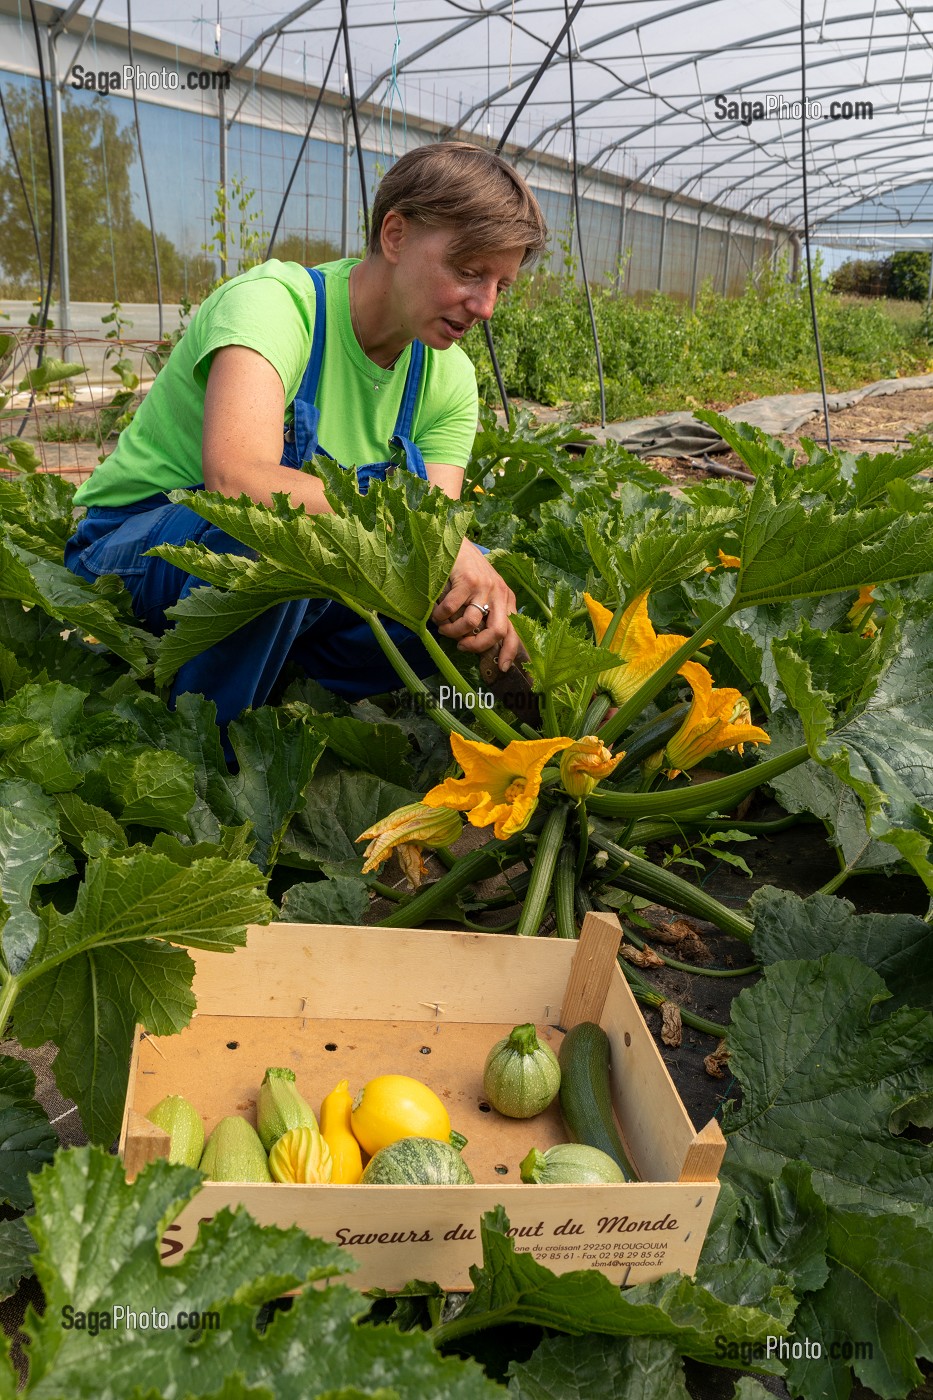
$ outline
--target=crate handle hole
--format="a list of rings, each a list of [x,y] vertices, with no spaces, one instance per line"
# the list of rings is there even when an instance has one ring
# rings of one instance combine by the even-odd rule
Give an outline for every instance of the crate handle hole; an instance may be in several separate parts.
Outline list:
[[[420,1054],[425,1055],[429,1055],[431,1052],[431,1048],[428,1046],[422,1046],[420,1049]]]
[[[508,1167],[503,1164],[497,1164],[494,1169],[498,1175],[504,1175],[508,1174]]]
[[[333,1042],[327,1042],[324,1047],[326,1051],[332,1052],[336,1051],[338,1048],[337,1044]]]
[[[233,1050],[239,1048],[239,1042],[234,1040],[234,1041],[227,1042],[227,1048]]]

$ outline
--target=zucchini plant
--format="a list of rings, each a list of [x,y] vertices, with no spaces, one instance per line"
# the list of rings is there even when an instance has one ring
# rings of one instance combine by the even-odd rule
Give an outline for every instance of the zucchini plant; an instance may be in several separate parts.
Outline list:
[[[803,461],[758,430],[702,413],[745,459],[756,480],[689,487],[675,498],[642,466],[592,448],[576,463],[526,425],[514,439],[486,425],[470,480],[481,490],[476,515],[484,537],[499,545],[490,556],[516,590],[522,611],[515,616],[544,723],[541,737],[498,708],[481,706],[473,679],[429,629],[428,619],[470,520],[470,512],[405,472],[359,496],[353,475],[320,458],[306,467],[321,476],[334,514],[310,518],[281,499],[273,510],[200,492],[190,507],[257,551],[261,561],[209,556],[197,546],[163,547],[159,553],[215,586],[197,590],[172,613],[177,624],[162,643],[154,674],[163,680],[200,647],[227,634],[250,605],[256,612],[293,596],[334,596],[367,621],[419,708],[446,732],[459,772],[423,792],[421,845],[434,845],[432,818],[439,808],[464,813],[474,826],[492,826],[498,846],[461,858],[433,885],[402,901],[384,923],[410,926],[451,908],[489,868],[486,858],[525,863],[530,873],[516,932],[534,937],[551,907],[561,936],[575,936],[579,911],[617,889],[705,919],[748,941],[752,921],[645,854],[649,842],[721,825],[744,834],[727,814],[760,785],[771,784],[793,812],[808,810],[826,819],[843,867],[834,889],[855,870],[888,861],[912,870],[933,890],[928,799],[933,779],[933,710],[930,677],[933,520],[929,446],[859,459],[810,446]],[[412,672],[382,625],[384,616],[403,623],[420,636],[453,700],[447,705]],[[366,827],[383,860],[394,849],[419,850],[416,806]],[[720,775],[697,783],[692,772],[712,760]],[[832,825],[841,800],[849,810],[845,830]],[[861,813],[861,842],[853,831],[853,813]],[[894,734],[908,717],[912,738]]]
[[[513,436],[486,424],[471,468],[472,512],[401,478],[364,497],[329,464],[319,464],[336,512],[310,521],[281,502],[273,512],[205,497],[203,505],[257,548],[251,575],[214,577],[233,596],[199,589],[161,642],[139,628],[113,579],[91,588],[62,568],[61,549],[74,517],[68,485],[27,471],[0,483],[0,988],[7,1032],[58,1045],[55,1072],[93,1139],[109,1147],[119,1118],[133,1023],[168,1033],[192,1013],[187,946],[235,947],[245,925],[271,916],[266,875],[283,918],[359,923],[374,889],[395,899],[388,926],[440,918],[470,926],[475,909],[528,908],[520,932],[533,936],[552,907],[559,936],[573,937],[586,908],[644,897],[688,910],[747,937],[766,975],[734,1005],[730,1065],[744,1098],[722,1112],[729,1144],[719,1208],[695,1282],[670,1277],[621,1295],[592,1269],[563,1282],[513,1246],[499,1217],[483,1222],[484,1267],[460,1312],[427,1282],[373,1305],[372,1321],[426,1322],[435,1349],[484,1352],[517,1395],[586,1369],[627,1389],[652,1376],[651,1397],[682,1393],[682,1357],[781,1372],[751,1350],[767,1336],[833,1336],[840,1316],[855,1317],[875,1350],[854,1369],[877,1392],[900,1396],[921,1379],[913,1358],[930,1350],[929,1149],[919,1137],[930,1113],[930,923],[912,916],[857,915],[843,898],[764,889],[733,911],[654,857],[658,840],[763,829],[723,814],[765,782],[789,810],[823,820],[841,859],[835,887],[862,870],[910,870],[928,884],[933,754],[929,448],[862,460],[812,449],[794,466],[779,444],[723,422],[757,478],[754,488],[706,484],[673,498],[656,475],[611,446],[568,457],[561,432],[519,424]],[[56,1147],[28,1065],[8,1055],[0,1063],[0,1185],[20,1209],[36,1189],[37,1216],[0,1225],[10,1281],[37,1249],[47,1320],[29,1318],[34,1364],[25,1394],[100,1392],[87,1335],[61,1331],[60,1308],[79,1305],[62,1262],[73,1248],[88,1311],[126,1290],[157,1303],[165,1288],[152,1245],[157,1225],[196,1182],[161,1165],[127,1188],[106,1156],[68,1152],[31,1180]],[[277,706],[243,716],[230,733],[240,771],[229,772],[209,705],[190,695],[169,712],[159,689],[209,625],[223,631],[247,599],[256,610],[318,589],[351,605],[383,639],[382,615],[424,632],[455,706],[397,662],[404,696],[347,706],[305,679]],[[336,1260],[260,1243],[241,1221],[204,1234],[210,1269],[170,1270],[206,1308],[213,1297],[230,1299],[230,1341],[185,1352],[191,1395],[264,1389],[281,1349],[299,1358],[300,1388],[368,1390],[367,1356],[415,1393],[480,1395],[503,1387],[472,1373],[460,1390],[426,1345],[413,1373],[394,1326],[375,1342],[354,1321],[364,1307],[357,1295],[315,1290],[271,1338],[255,1341],[255,1304]],[[481,680],[430,635],[426,621],[465,530],[476,528],[514,589],[545,731],[525,732],[508,713],[469,705]],[[135,1336],[109,1353],[114,1394],[156,1385],[176,1367],[178,1339]],[[787,1367],[795,1394],[848,1393],[851,1368],[828,1358]],[[81,1223],[104,1217],[138,1232],[115,1248],[127,1267],[103,1280],[83,1249],[110,1258]],[[411,896],[381,885],[375,872],[386,851],[410,845]],[[494,828],[484,847],[454,858],[460,813]],[[719,737],[713,780],[696,782],[695,744]],[[417,857],[421,837],[448,868],[426,884]],[[507,888],[484,899],[477,884],[505,867]],[[520,1321],[532,1355],[508,1351]],[[735,1354],[716,1354],[715,1336],[730,1336]],[[323,1374],[324,1335],[339,1359]],[[138,1234],[140,1201],[152,1228]]]

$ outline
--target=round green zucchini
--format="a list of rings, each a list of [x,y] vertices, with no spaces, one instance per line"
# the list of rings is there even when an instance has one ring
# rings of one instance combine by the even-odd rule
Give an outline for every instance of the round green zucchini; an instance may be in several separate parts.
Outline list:
[[[474,1179],[458,1148],[438,1140],[423,1138],[403,1138],[375,1153],[364,1170],[361,1179],[362,1184],[391,1185],[447,1185],[474,1184]]]
[[[578,1143],[557,1144],[543,1152],[533,1147],[520,1165],[521,1178],[523,1182],[539,1184],[607,1184],[623,1182],[627,1179],[622,1170],[612,1157],[599,1149]]]
[[[539,1041],[533,1023],[527,1023],[514,1028],[509,1036],[497,1042],[487,1055],[483,1075],[484,1093],[492,1107],[505,1116],[521,1119],[533,1117],[547,1108],[557,1095],[561,1074],[557,1058],[551,1049]]]

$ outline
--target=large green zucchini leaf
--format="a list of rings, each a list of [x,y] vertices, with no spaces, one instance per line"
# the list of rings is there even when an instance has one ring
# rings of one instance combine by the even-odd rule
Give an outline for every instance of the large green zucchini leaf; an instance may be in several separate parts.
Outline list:
[[[101,580],[92,587],[63,566],[7,538],[0,538],[0,597],[38,607],[50,616],[99,640],[137,672],[146,672],[156,651],[156,641],[148,632],[130,622],[129,597],[115,579]]]
[[[904,1004],[933,1010],[933,926],[918,915],[905,914],[856,913],[853,905],[843,898],[817,893],[803,899],[791,891],[765,886],[753,893],[747,910],[755,925],[752,946],[756,959],[764,964],[799,958],[817,959],[830,951],[858,959],[881,975],[892,997],[881,1005],[885,1015]]]
[[[27,1176],[51,1160],[58,1141],[45,1113],[35,1098],[35,1076],[31,1067],[22,1060],[4,1055],[0,1057],[0,1202],[21,1209],[27,1208],[33,1201]],[[8,1242],[7,1259],[0,1245],[0,1296],[5,1296],[4,1267],[8,1269],[6,1279],[13,1283],[20,1274],[13,1272],[22,1258],[22,1251],[17,1246],[17,1238],[14,1234]]]
[[[259,558],[215,554],[197,545],[162,546],[152,552],[214,586],[196,589],[168,613],[176,624],[162,639],[156,671],[157,680],[166,681],[187,660],[279,602],[305,598],[334,598],[361,612],[375,612],[414,628],[426,621],[447,580],[465,534],[470,512],[404,470],[385,482],[373,482],[366,496],[359,495],[355,475],[319,457],[314,463],[334,513],[309,516],[278,495],[274,509],[254,504],[245,497],[233,502],[215,493],[173,493],[190,508],[256,552]]]
[[[786,1162],[801,1160],[812,1165],[815,1188],[829,1205],[898,1213],[933,1229],[933,1164],[927,1145],[894,1136],[891,1117],[908,1104],[922,1106],[933,1089],[933,1017],[928,1012],[903,1006],[884,1016],[888,990],[876,972],[855,958],[829,952],[819,959],[772,963],[756,987],[743,991],[733,1002],[729,1065],[743,1088],[741,1108],[727,1103],[722,1122],[729,1141],[728,1165],[777,1177]]]
[[[108,1145],[116,1135],[121,1118],[134,1028],[138,1021],[155,1034],[172,1034],[187,1025],[195,1005],[190,987],[195,966],[181,945],[227,952],[244,943],[246,924],[267,921],[274,910],[261,888],[261,876],[253,862],[211,855],[188,864],[178,863],[165,853],[138,848],[120,857],[105,856],[89,863],[73,909],[64,914],[49,903],[39,911],[39,938],[21,971],[13,1013],[13,1032],[23,1045],[37,1047],[50,1040],[59,1047],[53,1070],[62,1095],[76,1102],[88,1137]]]
[[[672,1342],[656,1338],[633,1337],[618,1338],[593,1334],[581,1337],[571,1336],[546,1337],[527,1362],[513,1362],[509,1369],[508,1394],[516,1400],[605,1400],[609,1397],[625,1396],[627,1400],[689,1400],[679,1350]]]
[[[8,968],[16,972],[27,959],[38,937],[38,918],[31,905],[33,891],[37,885],[56,881],[73,873],[74,865],[62,846],[55,802],[34,783],[0,780],[0,908],[5,916],[0,918],[3,954]]]
[[[740,1196],[732,1189],[727,1157],[726,1177],[697,1273],[700,1282],[737,1257],[756,1258],[781,1271],[800,1298],[791,1340],[800,1350],[784,1352],[787,1384],[792,1394],[808,1400],[846,1400],[852,1388],[852,1373],[882,1397],[902,1397],[923,1379],[914,1357],[930,1357],[933,1346],[933,1233],[905,1215],[886,1215],[828,1205],[814,1189],[809,1166],[801,1161],[786,1163],[779,1177],[770,1180],[753,1172],[741,1172],[748,1190]]]
[[[933,616],[927,596],[889,603],[892,610],[870,648],[847,655],[845,647],[834,646],[830,637],[803,625],[772,647],[783,690],[800,720],[812,757],[858,796],[865,809],[865,837],[891,845],[933,891],[933,864],[929,859],[933,836]],[[849,636],[842,640],[857,644],[862,639]]]
[[[46,1298],[45,1315],[27,1314],[30,1374],[23,1395],[30,1400],[67,1395],[75,1400],[129,1400],[152,1395],[186,1397],[275,1395],[278,1400],[323,1400],[324,1396],[402,1397],[406,1400],[490,1400],[500,1392],[474,1363],[441,1358],[423,1334],[357,1324],[368,1303],[359,1293],[340,1285],[305,1290],[289,1311],[277,1313],[263,1334],[256,1329],[257,1308],[290,1288],[350,1270],[354,1262],[340,1247],[309,1238],[297,1228],[258,1227],[244,1211],[223,1211],[200,1227],[197,1244],[172,1268],[160,1264],[157,1248],[164,1229],[199,1185],[198,1172],[157,1161],[131,1186],[124,1181],[121,1164],[95,1148],[65,1151],[34,1182],[36,1213],[30,1224],[38,1245],[34,1266]],[[117,1325],[107,1330],[63,1326],[65,1307],[85,1315],[111,1313],[119,1305],[150,1315],[218,1312],[221,1325],[197,1330]],[[0,1360],[8,1393],[15,1391],[12,1368],[5,1357]]]
[[[791,1291],[772,1268],[738,1261],[733,1267],[720,1270],[716,1282],[705,1286],[677,1273],[621,1291],[595,1268],[557,1275],[536,1261],[530,1253],[516,1253],[514,1240],[507,1235],[508,1222],[501,1207],[482,1217],[483,1266],[470,1269],[474,1289],[451,1321],[441,1323],[434,1333],[439,1344],[488,1327],[530,1324],[577,1336],[595,1332],[614,1337],[662,1338],[674,1344],[681,1353],[703,1361],[716,1362],[716,1337],[725,1332],[738,1343],[763,1348],[767,1336],[785,1336],[796,1304]],[[760,1369],[779,1373],[782,1367],[772,1359],[763,1363]]]

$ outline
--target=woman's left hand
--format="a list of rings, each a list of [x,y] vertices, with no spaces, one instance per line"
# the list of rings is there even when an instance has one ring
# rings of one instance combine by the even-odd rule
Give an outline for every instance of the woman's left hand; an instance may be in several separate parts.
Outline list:
[[[457,640],[459,649],[476,654],[484,653],[499,644],[498,665],[501,671],[507,671],[517,658],[526,654],[520,640],[509,619],[509,614],[517,612],[516,597],[505,581],[488,562],[484,554],[468,540],[464,540],[450,575],[447,589],[433,611],[431,618],[441,634]],[[485,616],[479,605],[488,605],[488,612]]]

